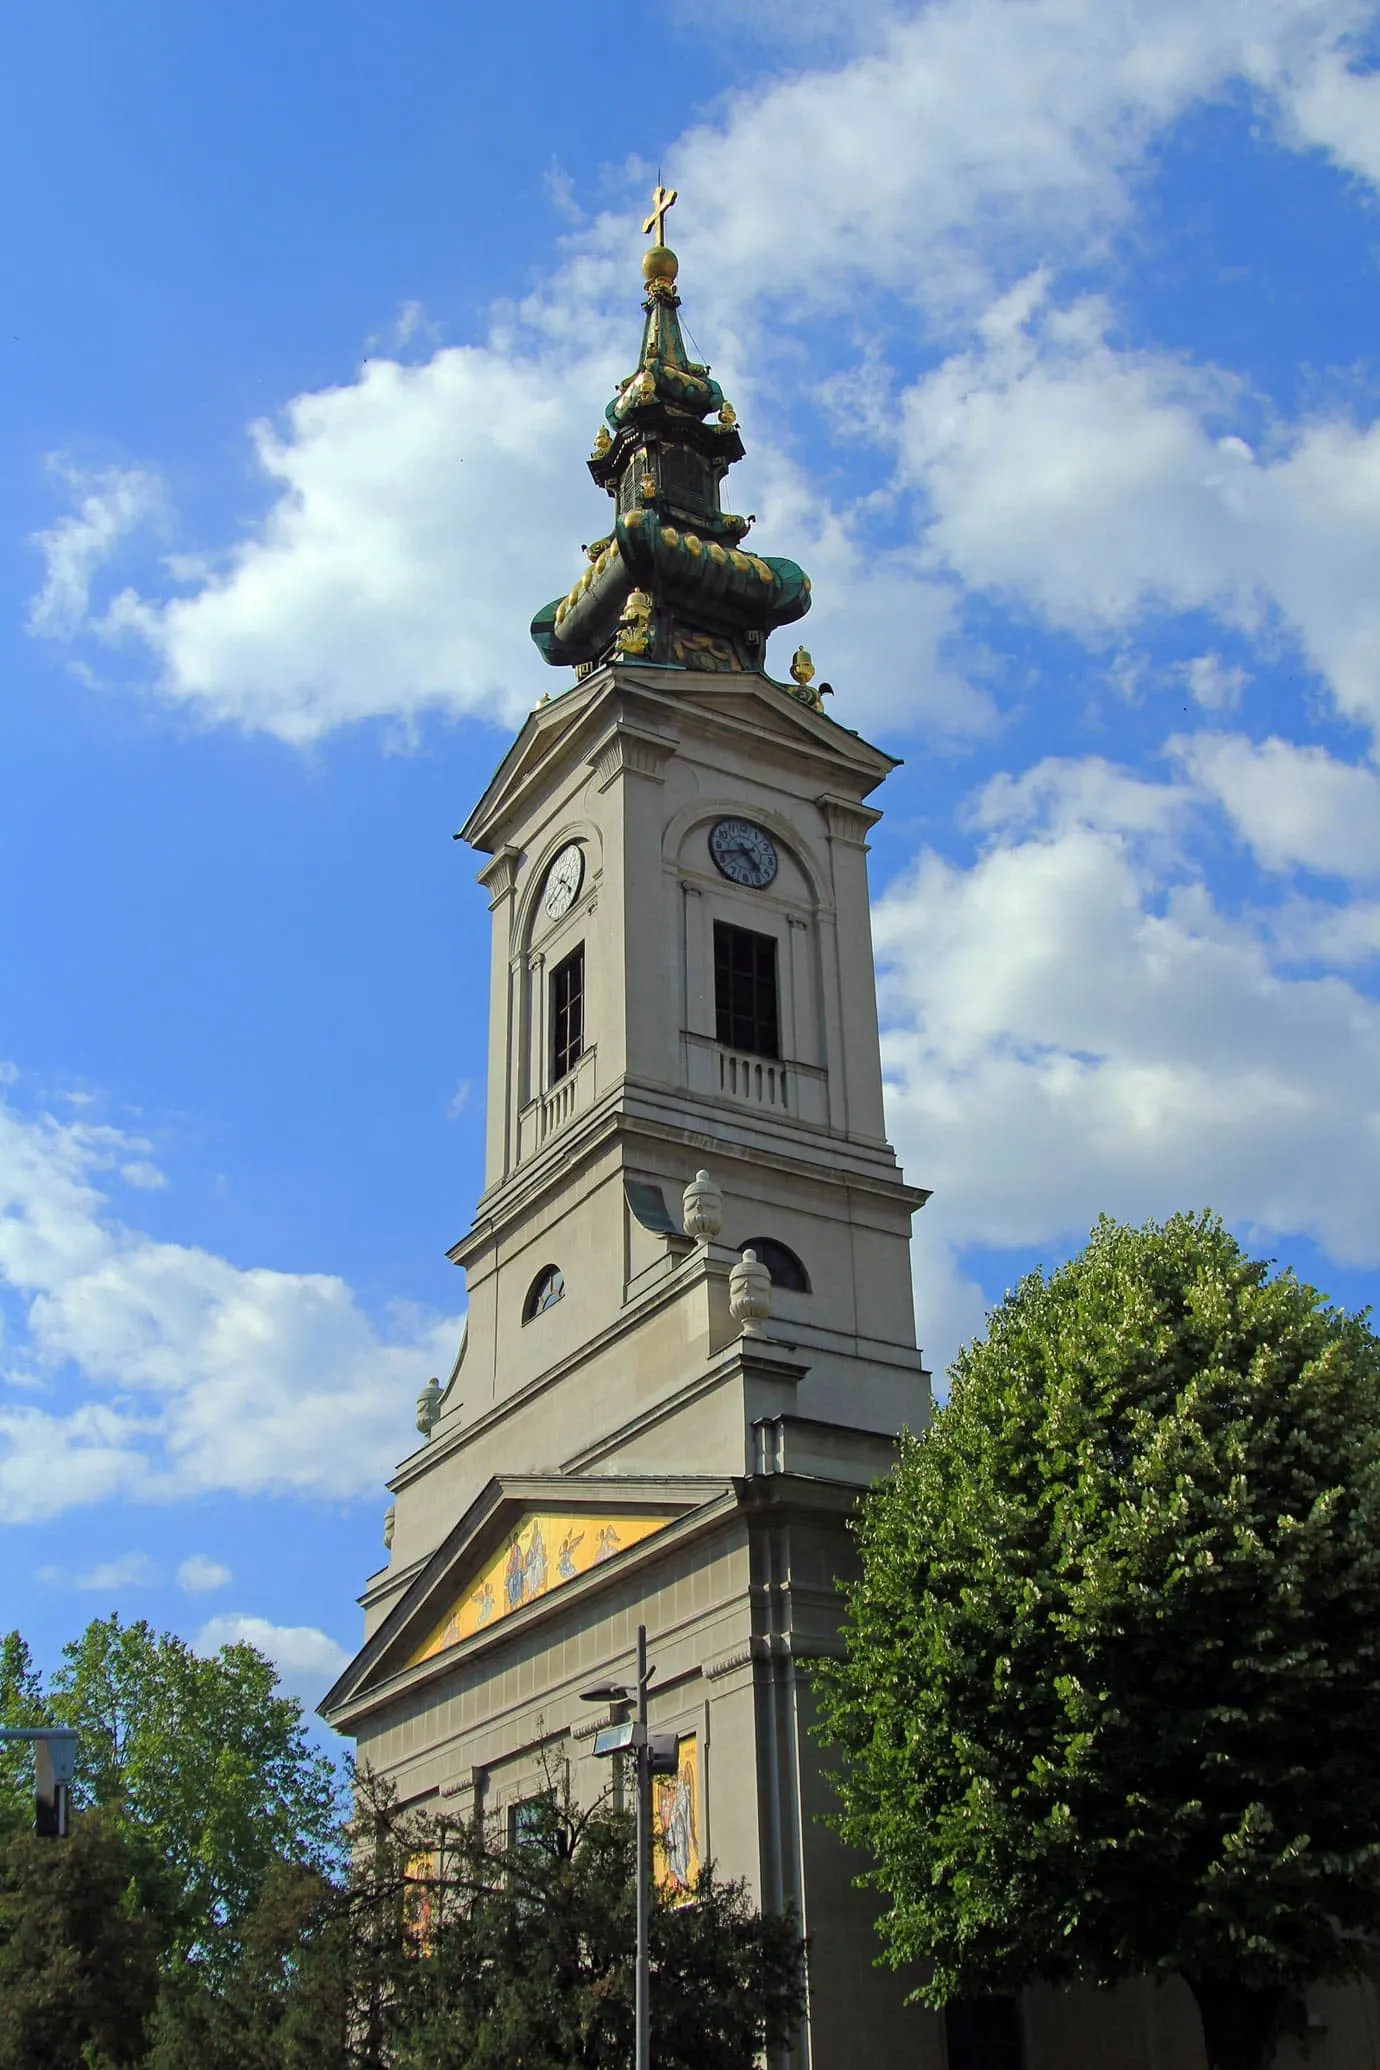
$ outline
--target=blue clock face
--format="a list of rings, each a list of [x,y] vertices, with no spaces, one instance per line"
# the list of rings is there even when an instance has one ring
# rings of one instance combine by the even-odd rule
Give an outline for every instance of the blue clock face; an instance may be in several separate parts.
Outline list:
[[[709,838],[711,856],[721,873],[733,882],[748,888],[764,888],[774,880],[778,869],[778,856],[772,841],[761,829],[744,820],[730,819],[718,822],[712,829]]]

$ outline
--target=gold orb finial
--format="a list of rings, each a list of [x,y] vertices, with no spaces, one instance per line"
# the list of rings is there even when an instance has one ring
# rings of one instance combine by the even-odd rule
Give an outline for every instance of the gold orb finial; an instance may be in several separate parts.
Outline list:
[[[807,649],[802,645],[796,651],[790,667],[790,674],[797,684],[806,687],[811,683],[816,672],[812,657]]]
[[[673,284],[678,274],[678,257],[673,251],[662,245],[654,245],[644,252],[642,260],[642,271],[644,280],[649,286],[656,283]]]
[[[664,237],[666,212],[676,203],[677,191],[662,186],[659,175],[652,197],[652,211],[643,223],[643,232],[654,237],[653,245],[644,253],[642,264],[643,277],[649,287],[674,285],[678,270],[678,258],[665,244]]]

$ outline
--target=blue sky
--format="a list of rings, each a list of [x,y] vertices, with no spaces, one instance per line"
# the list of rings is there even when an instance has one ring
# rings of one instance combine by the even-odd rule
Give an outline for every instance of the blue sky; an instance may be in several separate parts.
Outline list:
[[[486,904],[452,835],[547,676],[525,630],[603,520],[582,463],[606,397],[637,349],[639,220],[657,167],[682,193],[672,224],[689,327],[737,406],[749,449],[731,500],[815,582],[808,638],[843,719],[903,756],[872,855],[892,1132],[911,1178],[936,1189],[915,1243],[920,1334],[938,1368],[1024,1266],[1068,1254],[1101,1209],[1136,1218],[1204,1204],[1353,1307],[1374,1298],[1380,1250],[1380,772],[1379,84],[1376,10],[1338,0],[941,0],[927,7],[683,3],[618,25],[604,11],[293,4],[275,11],[57,0],[0,25],[0,148],[9,190],[0,420],[0,1505],[4,1608],[48,1661],[90,1615],[117,1607],[211,1642],[244,1630],[313,1698],[358,1631],[352,1596],[377,1559],[386,1474],[411,1444],[414,1395],[454,1351],[464,1290],[443,1252],[466,1227],[480,1181]]]

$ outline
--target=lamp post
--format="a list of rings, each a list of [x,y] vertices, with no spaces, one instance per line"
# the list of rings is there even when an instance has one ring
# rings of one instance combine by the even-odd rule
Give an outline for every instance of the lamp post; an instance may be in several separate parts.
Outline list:
[[[612,1682],[582,1692],[582,1700],[634,1707],[634,1715],[601,1728],[594,1738],[593,1754],[604,1759],[631,1752],[635,1760],[636,1806],[635,1857],[636,1861],[635,2070],[650,2070],[649,1937],[651,1862],[651,1780],[654,1773],[675,1773],[678,1765],[678,1736],[674,1733],[647,1734],[647,1691],[653,1671],[647,1665],[646,1626],[639,1624],[637,1636],[637,1677],[634,1689]]]
[[[33,1743],[35,1750],[35,1833],[46,1837],[64,1837],[68,1834],[70,1789],[74,1778],[77,1728],[44,1726],[32,1728],[0,1728],[0,1743],[23,1742]]]

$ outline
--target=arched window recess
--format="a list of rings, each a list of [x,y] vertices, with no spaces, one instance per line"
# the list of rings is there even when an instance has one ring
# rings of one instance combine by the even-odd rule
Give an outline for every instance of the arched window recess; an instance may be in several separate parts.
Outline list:
[[[552,1307],[563,1297],[565,1289],[563,1274],[558,1266],[546,1265],[532,1282],[524,1301],[522,1318],[524,1325]]]
[[[738,1247],[740,1251],[753,1250],[759,1263],[765,1267],[774,1286],[783,1290],[809,1294],[811,1290],[809,1278],[802,1261],[787,1245],[770,1236],[753,1236]]]

